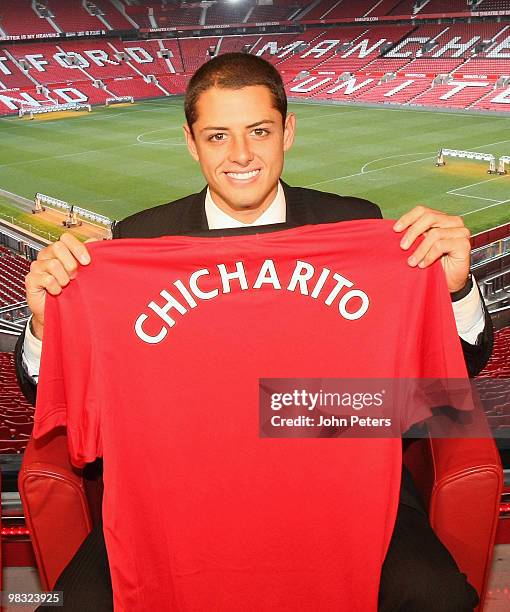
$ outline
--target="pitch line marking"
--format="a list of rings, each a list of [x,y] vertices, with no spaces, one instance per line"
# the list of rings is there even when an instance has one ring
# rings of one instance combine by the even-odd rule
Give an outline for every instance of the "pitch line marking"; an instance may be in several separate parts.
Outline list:
[[[494,178],[488,179],[486,179],[482,181],[476,182],[472,184],[461,187],[448,191],[447,193],[451,193],[457,191],[458,191],[482,184],[500,179],[504,177],[506,175],[502,175]]]
[[[144,136],[154,133],[162,132],[163,131],[181,129],[180,126],[171,126],[149,131],[138,134],[136,138],[137,143],[153,145],[154,144],[166,144],[172,146],[184,146],[185,144],[184,142],[172,143],[167,142],[174,139],[178,136],[158,140],[154,141],[148,141],[144,140]]]
[[[24,165],[41,162],[45,162],[58,159],[65,159],[77,156],[95,153],[106,153],[112,151],[118,150],[121,148],[125,148],[139,145],[140,144],[145,144],[141,142],[133,142],[123,145],[117,145],[113,147],[106,147],[101,149],[80,151],[79,152],[64,154],[53,156],[49,156],[42,158],[38,158],[30,160],[20,160],[4,164],[0,163],[0,170],[14,166]],[[148,145],[152,143],[144,143]]]
[[[469,211],[460,215],[461,216],[465,216],[488,209],[489,208],[496,207],[496,206],[510,202],[510,198],[509,200],[506,200],[498,202],[494,204],[489,205],[473,211]]]
[[[477,199],[487,201],[495,202],[499,204],[500,202],[499,200],[488,198],[481,197],[455,193],[447,192],[449,194],[460,197],[464,197],[473,199]]]
[[[377,169],[359,172],[354,174],[328,179],[303,186],[307,188],[319,185],[355,177],[372,173],[387,169],[408,165],[431,159],[435,159],[435,156],[434,156],[397,164],[387,166]],[[510,139],[486,144],[477,147],[473,147],[471,148],[477,150],[482,148],[510,142]],[[371,160],[371,163],[379,160]],[[380,109],[383,110],[392,110],[390,109]],[[488,179],[492,181],[496,179]],[[367,165],[366,163],[362,170]]]
[[[411,153],[399,154],[388,156],[383,157],[372,160],[366,163],[361,169],[360,174],[364,174],[366,173],[365,169],[371,164],[388,159],[391,159],[400,157],[418,155],[422,155],[432,153],[430,152],[421,152],[417,153]]]
[[[408,165],[431,159],[435,159],[435,156],[431,157],[421,158],[420,159],[407,162],[403,162],[398,164],[395,164],[372,170],[368,170],[364,172],[360,172],[349,175],[342,176],[329,179],[312,183],[304,186],[307,188],[322,184],[328,183],[355,177],[360,176],[364,176],[368,174],[373,173],[392,168]]]

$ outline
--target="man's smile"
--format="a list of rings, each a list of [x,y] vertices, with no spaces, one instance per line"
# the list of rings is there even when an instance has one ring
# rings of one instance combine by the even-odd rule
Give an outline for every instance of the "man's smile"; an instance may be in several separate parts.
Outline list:
[[[246,181],[256,177],[259,173],[260,171],[261,170],[258,169],[247,172],[226,172],[225,174],[230,178],[235,180]]]

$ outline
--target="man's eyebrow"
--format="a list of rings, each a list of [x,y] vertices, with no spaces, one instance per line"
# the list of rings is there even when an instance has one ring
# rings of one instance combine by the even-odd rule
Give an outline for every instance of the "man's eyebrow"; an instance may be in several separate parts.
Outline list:
[[[246,126],[248,129],[256,127],[265,124],[273,124],[276,122],[273,120],[265,119]],[[208,131],[227,131],[230,129],[227,127],[207,126],[209,127],[202,128],[201,132]]]
[[[260,121],[247,126],[247,128],[252,128],[265,124],[274,124],[275,122],[275,121],[267,119]]]

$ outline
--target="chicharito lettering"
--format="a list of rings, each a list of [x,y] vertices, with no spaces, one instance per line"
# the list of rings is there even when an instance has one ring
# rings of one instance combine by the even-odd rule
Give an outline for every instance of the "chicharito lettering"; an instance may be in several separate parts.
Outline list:
[[[246,273],[244,263],[239,261],[229,268],[223,263],[219,263],[214,267],[197,269],[184,281],[179,279],[173,282],[171,289],[162,289],[157,299],[149,301],[146,311],[140,314],[135,321],[134,330],[139,339],[146,343],[157,344],[166,338],[169,330],[191,309],[198,307],[200,303],[234,291],[244,291],[257,290],[264,286],[270,286],[275,290],[296,292],[322,302],[327,307],[335,306],[343,319],[353,321],[361,318],[368,310],[370,303],[368,295],[363,291],[354,287],[354,283],[344,276],[325,267],[316,270],[312,264],[298,259],[290,276],[283,284],[273,259],[265,259],[254,277],[249,279]]]

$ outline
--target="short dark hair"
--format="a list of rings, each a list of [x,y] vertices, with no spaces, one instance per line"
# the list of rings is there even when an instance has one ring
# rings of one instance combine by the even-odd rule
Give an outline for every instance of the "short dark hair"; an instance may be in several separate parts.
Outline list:
[[[267,87],[272,95],[274,108],[279,111],[284,122],[287,114],[287,99],[281,75],[273,65],[260,57],[245,53],[236,52],[219,55],[202,65],[194,74],[190,80],[186,90],[184,107],[187,124],[191,129],[198,117],[196,107],[199,96],[210,88],[215,87],[230,89],[239,89],[250,86],[262,85]]]

